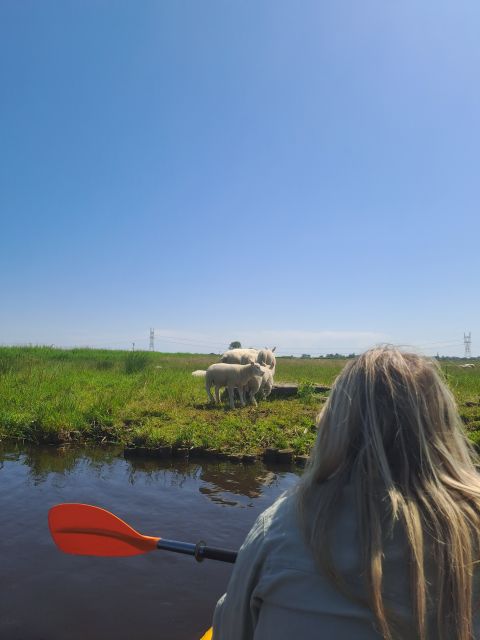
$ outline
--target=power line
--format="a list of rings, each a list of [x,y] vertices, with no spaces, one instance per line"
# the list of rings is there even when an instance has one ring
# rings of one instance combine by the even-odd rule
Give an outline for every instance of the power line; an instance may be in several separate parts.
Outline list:
[[[228,343],[221,341],[216,342],[206,339],[205,340],[192,338],[168,335],[159,335],[153,327],[149,329],[149,351],[155,351],[155,336],[160,344],[171,345],[175,344],[185,348],[203,348],[211,352],[221,352],[227,348]],[[328,354],[335,353],[345,354],[360,353],[371,345],[366,344],[346,345],[316,345],[312,344],[308,346],[292,345],[284,345],[280,342],[277,352],[288,355],[296,355],[322,353]],[[448,340],[427,342],[420,344],[396,344],[399,348],[429,350],[441,348],[455,347],[459,348],[462,343],[465,347],[465,357],[471,357],[471,333],[464,335],[463,343],[459,340]],[[101,344],[108,345],[118,344],[124,340],[129,341],[134,350],[138,343],[147,346],[145,336],[135,336],[125,337],[115,336],[109,340],[89,342],[89,346],[94,347]],[[135,340],[135,346],[131,343]]]

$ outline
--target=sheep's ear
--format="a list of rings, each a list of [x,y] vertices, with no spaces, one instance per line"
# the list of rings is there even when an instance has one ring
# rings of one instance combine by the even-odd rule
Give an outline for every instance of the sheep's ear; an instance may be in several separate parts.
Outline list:
[[[276,348],[276,346],[275,346],[271,349],[272,353],[275,352]]]

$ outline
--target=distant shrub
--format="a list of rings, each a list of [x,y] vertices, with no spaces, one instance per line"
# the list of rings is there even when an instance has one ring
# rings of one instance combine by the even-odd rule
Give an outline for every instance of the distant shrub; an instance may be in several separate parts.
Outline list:
[[[129,352],[125,359],[125,372],[128,374],[135,373],[143,370],[146,368],[148,361],[148,355],[144,353],[140,352]]]
[[[4,356],[3,356],[1,357],[0,358],[0,375],[8,373],[13,369],[12,364],[12,359],[8,357]]]
[[[114,364],[115,363],[111,360],[107,359],[101,359],[103,360],[98,360],[95,364],[97,369],[100,370],[109,370],[113,368]]]
[[[18,349],[8,349],[0,354],[0,375],[5,374],[18,372],[31,364],[31,359],[23,356],[23,355]]]
[[[315,384],[310,381],[305,381],[299,384],[298,389],[297,396],[305,400],[310,400],[314,398],[315,392]]]
[[[49,349],[45,355],[48,359],[61,362],[66,361],[72,360],[74,357],[73,351],[63,350]]]

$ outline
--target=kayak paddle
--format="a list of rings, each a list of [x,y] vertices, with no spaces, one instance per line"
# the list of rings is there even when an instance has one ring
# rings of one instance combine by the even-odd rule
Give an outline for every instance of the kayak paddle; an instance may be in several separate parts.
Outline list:
[[[234,563],[238,554],[234,551],[207,546],[202,540],[195,544],[155,537],[146,536],[139,533],[118,517],[104,509],[92,505],[72,503],[65,503],[54,506],[50,509],[48,517],[49,526],[52,538],[62,552],[79,555],[118,557],[132,556],[147,553],[156,549],[161,549],[194,556],[196,560],[213,559],[225,562]]]

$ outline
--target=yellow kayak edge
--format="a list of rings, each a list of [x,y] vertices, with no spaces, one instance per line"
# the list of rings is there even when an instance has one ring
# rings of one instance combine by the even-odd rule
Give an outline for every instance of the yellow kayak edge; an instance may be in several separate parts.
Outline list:
[[[202,637],[200,640],[211,640],[212,638],[213,633],[213,629],[211,627]]]

